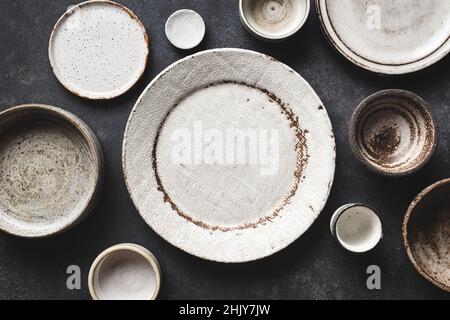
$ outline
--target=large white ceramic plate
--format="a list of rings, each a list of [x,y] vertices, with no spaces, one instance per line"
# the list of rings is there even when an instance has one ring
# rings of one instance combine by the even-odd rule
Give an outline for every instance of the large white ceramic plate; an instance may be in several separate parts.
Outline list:
[[[123,150],[123,163],[126,182],[132,198],[140,214],[155,231],[172,244],[198,257],[221,262],[245,262],[266,257],[288,246],[309,228],[321,212],[327,200],[333,180],[335,167],[335,142],[331,123],[322,102],[307,82],[292,69],[270,57],[255,52],[238,49],[219,49],[197,53],[172,65],[153,80],[136,103],[126,129]]]
[[[370,71],[385,74],[401,74],[414,72],[432,65],[447,55],[450,50],[450,0],[371,0],[367,1],[351,0],[316,0],[316,6],[323,29],[330,42],[342,55],[355,64]]]
[[[63,86],[76,95],[90,99],[110,99],[120,96],[131,88],[139,79],[145,70],[149,53],[148,37],[143,25],[137,16],[127,8],[115,2],[103,0],[95,0],[81,3],[70,8],[57,22],[51,35],[49,46],[49,57],[54,73]]]

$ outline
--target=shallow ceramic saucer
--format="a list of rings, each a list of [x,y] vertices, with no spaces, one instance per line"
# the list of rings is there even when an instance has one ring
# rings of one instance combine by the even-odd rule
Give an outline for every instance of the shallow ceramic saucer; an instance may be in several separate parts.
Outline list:
[[[240,0],[239,6],[240,18],[245,28],[253,35],[260,39],[268,41],[280,41],[289,38],[298,32],[307,21],[310,11],[310,0]]]
[[[388,74],[402,74],[414,72],[432,65],[447,55],[450,51],[450,0],[395,0],[377,0],[367,1],[345,0],[316,0],[316,8],[325,34],[332,46],[347,59],[358,66],[377,73]]]
[[[91,295],[94,300],[155,300],[158,296],[161,284],[161,268],[156,258],[150,251],[143,247],[135,244],[119,244],[108,249],[101,253],[95,260],[90,269],[88,282]]]
[[[92,131],[78,118],[69,112],[50,106],[33,104],[15,107],[0,113],[0,195],[0,229],[13,235],[32,238],[45,237],[59,233],[77,224],[93,209],[99,194],[102,180],[103,160],[101,148]]]
[[[259,53],[238,49],[218,49],[201,52],[178,61],[155,78],[137,101],[128,122],[123,145],[123,166],[127,186],[134,203],[142,217],[160,235],[172,244],[189,253],[205,259],[231,263],[246,262],[266,257],[283,249],[302,235],[313,223],[321,212],[328,198],[333,181],[335,166],[335,141],[330,119],[320,99],[308,83],[292,69],[270,57]]]
[[[192,49],[200,44],[205,37],[206,27],[204,20],[197,12],[187,9],[183,9],[175,12],[168,18],[165,28],[166,35],[169,41],[177,48],[187,50]]]
[[[103,0],[86,1],[72,7],[62,16],[56,24],[51,35],[49,45],[49,59],[55,75],[62,85],[76,95],[90,99],[110,99],[120,96],[131,88],[140,78],[145,70],[149,53],[149,42],[147,34],[143,25],[137,16],[127,8],[115,2]]]
[[[413,201],[407,211],[403,225],[403,232],[404,244],[410,259],[414,266],[421,275],[430,282],[444,290],[450,292],[450,182],[450,178],[436,183],[422,191]]]
[[[381,91],[365,99],[358,107],[354,113],[349,126],[349,140],[355,155],[366,166],[377,173],[389,176],[403,176],[416,172],[428,162],[434,153],[437,142],[437,125],[427,103],[412,92],[394,89]]]

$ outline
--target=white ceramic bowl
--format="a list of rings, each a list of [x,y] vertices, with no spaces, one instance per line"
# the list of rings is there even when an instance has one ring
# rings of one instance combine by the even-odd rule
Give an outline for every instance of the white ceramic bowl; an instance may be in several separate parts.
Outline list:
[[[91,295],[94,300],[155,300],[159,294],[161,279],[161,270],[158,262],[151,252],[141,246],[134,244],[119,244],[108,249],[101,253],[94,262],[90,270],[89,277],[89,288]]]
[[[200,44],[204,38],[206,31],[206,26],[202,17],[195,11],[187,9],[183,9],[173,13],[167,20],[165,28],[165,32],[168,39],[176,48],[187,50],[192,49]]]
[[[381,240],[383,236],[382,226],[381,221],[375,211],[375,210],[363,204],[356,203],[342,206],[334,214],[331,221],[330,226],[332,234],[343,248],[351,252],[358,253],[362,253],[370,251],[376,247]]]
[[[303,26],[307,20],[310,10],[310,0],[240,0],[240,6],[239,10],[241,19],[244,26],[250,33],[260,39],[270,41],[279,41],[290,37],[299,31]]]

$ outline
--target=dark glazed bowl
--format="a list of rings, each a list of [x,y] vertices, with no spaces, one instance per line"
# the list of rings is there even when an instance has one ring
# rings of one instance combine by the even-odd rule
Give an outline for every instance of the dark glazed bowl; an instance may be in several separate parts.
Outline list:
[[[446,291],[450,292],[450,178],[436,183],[423,191],[414,199],[407,212],[404,220],[403,229],[404,244],[410,259],[417,270],[422,276],[435,285]]]
[[[428,162],[433,154],[437,143],[437,128],[436,123],[427,103],[422,99],[413,93],[408,91],[395,89],[381,91],[365,99],[357,108],[351,120],[349,130],[349,139],[354,153],[358,160],[371,170],[379,174],[387,176],[404,176],[416,172]]]

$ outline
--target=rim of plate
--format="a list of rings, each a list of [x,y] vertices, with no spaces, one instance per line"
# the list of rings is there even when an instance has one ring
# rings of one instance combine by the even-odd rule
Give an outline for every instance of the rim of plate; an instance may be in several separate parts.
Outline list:
[[[329,18],[327,8],[326,0],[315,0],[316,12],[317,12],[322,30],[331,46],[352,63],[366,70],[380,74],[393,75],[398,75],[416,72],[426,68],[436,63],[444,58],[450,51],[450,37],[430,54],[418,60],[403,64],[384,64],[369,60],[361,56],[356,53],[344,43],[336,32]]]
[[[88,0],[71,7],[59,18],[52,30],[49,41],[48,52],[49,59],[52,70],[55,76],[63,87],[73,94],[79,97],[92,100],[110,100],[118,97],[126,93],[135,86],[137,82],[141,79],[147,67],[150,54],[150,40],[144,25],[138,16],[128,8],[121,4],[110,0]],[[58,72],[56,72],[57,66],[52,55],[53,43],[55,35],[66,18],[71,15],[73,11],[85,6],[95,4],[101,3],[110,5],[122,9],[129,15],[131,19],[135,20],[142,29],[147,49],[143,66],[136,74],[137,76],[135,81],[126,86],[121,90],[117,91],[117,93],[109,95],[96,94],[88,94],[78,91],[68,83],[62,79]]]
[[[320,98],[308,82],[295,71],[285,64],[265,54],[245,49],[229,48],[221,48],[202,51],[186,57],[172,64],[155,77],[145,89],[134,106],[126,125],[122,149],[122,165],[124,173],[124,178],[128,192],[139,214],[155,233],[175,247],[201,259],[222,263],[244,263],[259,260],[270,256],[281,251],[286,248],[301,237],[315,222],[324,208],[329,198],[333,184],[336,166],[336,144],[334,132],[330,118],[326,109]],[[331,174],[327,177],[327,186],[321,195],[320,207],[313,208],[309,208],[310,212],[315,214],[310,224],[304,230],[296,229],[300,232],[295,232],[296,236],[292,239],[286,240],[283,244],[271,249],[265,249],[255,254],[254,252],[239,252],[232,256],[228,256],[224,258],[212,257],[205,250],[198,246],[194,249],[183,242],[177,241],[156,230],[149,217],[143,212],[149,208],[139,207],[135,189],[130,182],[130,172],[133,171],[130,167],[129,162],[130,153],[128,149],[130,142],[130,129],[135,119],[136,114],[142,101],[154,84],[164,77],[177,66],[190,60],[204,55],[217,54],[234,54],[239,53],[253,55],[258,58],[267,59],[267,63],[275,63],[282,67],[285,71],[295,76],[298,80],[306,89],[314,94],[314,98],[320,104],[318,112],[324,112],[318,118],[325,121],[326,129],[323,129],[323,137],[329,139],[329,149],[332,155],[327,163],[330,167]],[[184,227],[189,228],[193,227],[198,228],[195,224],[188,222]],[[210,230],[204,230],[199,228],[198,230],[205,231],[211,238]],[[153,177],[153,171],[148,173]],[[181,218],[177,215],[176,219]],[[181,233],[179,228],[177,232]]]

